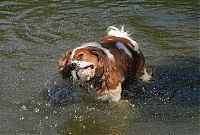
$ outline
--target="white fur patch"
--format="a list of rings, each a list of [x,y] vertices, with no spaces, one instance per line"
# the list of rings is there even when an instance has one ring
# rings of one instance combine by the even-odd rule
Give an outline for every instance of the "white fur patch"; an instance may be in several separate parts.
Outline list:
[[[104,52],[108,57],[110,59],[114,61],[114,57],[112,53],[107,49],[103,47],[99,44],[95,42],[91,42],[84,44],[80,47],[78,47],[74,49],[70,58],[72,59],[70,60],[73,60],[74,54],[76,50],[83,48],[89,47],[93,47],[98,48],[104,51]]]
[[[71,62],[74,63],[78,65],[78,68],[83,68],[88,66],[93,65],[93,63],[84,61],[79,61],[75,60]]]
[[[114,45],[119,49],[125,50],[123,51],[132,58],[132,54],[123,43],[119,42],[118,42]]]
[[[108,93],[106,93],[102,95],[103,94],[99,95],[98,95],[97,99],[99,100],[106,101],[110,101],[108,102],[115,101],[119,101],[121,98],[121,94],[122,88],[121,87],[121,83],[119,83],[119,85],[115,88],[117,89],[109,90]]]
[[[132,44],[132,45],[129,44],[130,47],[139,53],[139,48],[137,42],[135,41],[131,38],[130,39],[130,34],[129,33],[124,31],[124,26],[121,27],[121,30],[120,30],[114,26],[109,26],[107,29],[107,34],[113,36],[125,38],[129,40]],[[134,49],[133,47],[134,45]]]

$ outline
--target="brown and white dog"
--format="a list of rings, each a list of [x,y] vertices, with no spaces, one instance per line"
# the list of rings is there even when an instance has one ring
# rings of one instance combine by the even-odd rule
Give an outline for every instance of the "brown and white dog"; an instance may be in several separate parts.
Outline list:
[[[66,51],[65,56],[59,60],[59,71],[64,78],[68,78],[72,77],[75,81],[84,86],[86,85],[90,87],[95,93],[97,99],[104,101],[119,101],[121,98],[122,87],[122,83],[127,80],[140,79],[144,81],[148,81],[151,79],[151,75],[147,73],[147,72],[144,66],[145,62],[144,57],[136,42],[130,37],[128,33],[124,31],[124,27],[122,26],[121,30],[113,26],[109,26],[107,30],[107,35],[100,38],[99,42],[90,42],[82,45],[82,46]],[[88,75],[82,75],[87,71]]]

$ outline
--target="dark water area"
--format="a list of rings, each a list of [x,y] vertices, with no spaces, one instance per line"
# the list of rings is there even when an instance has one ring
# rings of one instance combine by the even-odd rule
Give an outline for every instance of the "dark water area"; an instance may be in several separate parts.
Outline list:
[[[199,52],[200,46],[199,41],[199,19],[200,15],[199,6],[199,0],[161,1],[154,1],[134,0],[120,1],[112,0],[108,2],[102,1],[95,1],[77,0],[73,1],[45,0],[0,0],[0,95],[0,134],[45,134],[78,135],[164,135],[172,134],[177,135],[195,135],[200,134],[200,121],[199,103],[200,95],[200,65]],[[137,41],[146,59],[146,65],[154,70],[154,81],[148,84],[140,83],[130,84],[130,88],[127,92],[127,100],[116,103],[101,103],[89,100],[87,94],[75,85],[62,79],[58,72],[58,60],[62,55],[66,49],[76,47],[84,43],[91,41],[98,41],[99,37],[106,34],[105,29],[111,25],[120,26],[124,24],[126,30],[131,32],[134,40]]]

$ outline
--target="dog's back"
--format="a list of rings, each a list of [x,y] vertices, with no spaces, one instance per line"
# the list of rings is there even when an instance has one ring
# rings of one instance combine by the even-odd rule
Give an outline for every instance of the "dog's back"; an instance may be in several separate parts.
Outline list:
[[[138,78],[143,75],[144,75],[144,67],[145,61],[144,57],[142,53],[139,49],[137,42],[136,42],[131,38],[127,32],[124,32],[124,30],[123,25],[121,29],[122,30],[120,30],[113,26],[110,26],[107,31],[108,31],[108,34],[105,36],[100,38],[100,39],[99,43],[105,48],[109,50],[114,55],[115,61],[116,66],[121,69],[123,75],[126,75],[124,76],[125,78],[123,79],[128,79],[126,78],[133,79]]]

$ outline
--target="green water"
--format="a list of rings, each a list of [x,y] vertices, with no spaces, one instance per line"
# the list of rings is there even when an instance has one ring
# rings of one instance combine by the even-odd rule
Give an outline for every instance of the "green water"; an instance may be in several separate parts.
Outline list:
[[[0,0],[0,95],[0,134],[30,134],[97,135],[161,135],[165,134],[192,135],[200,134],[199,115],[200,84],[199,35],[199,21],[200,13],[198,0],[162,1],[155,1],[133,0],[121,1],[113,0],[108,2],[100,1],[91,1],[79,0],[75,1],[43,0]],[[111,25],[120,26],[124,24],[126,30],[131,32],[133,39],[137,41],[146,58],[146,65],[154,70],[154,81],[150,84],[138,84],[130,85],[130,89],[127,93],[127,101],[122,101],[118,103],[100,103],[88,100],[86,94],[71,83],[63,81],[57,71],[58,65],[57,61],[62,55],[66,49],[75,47],[90,41],[97,41],[100,36],[104,35],[107,27]],[[46,91],[50,91],[50,96],[49,98]]]

